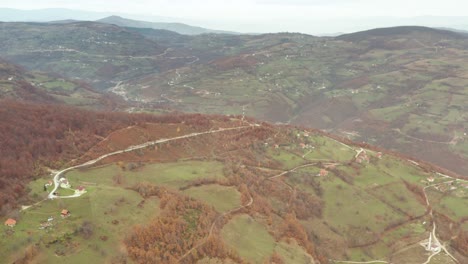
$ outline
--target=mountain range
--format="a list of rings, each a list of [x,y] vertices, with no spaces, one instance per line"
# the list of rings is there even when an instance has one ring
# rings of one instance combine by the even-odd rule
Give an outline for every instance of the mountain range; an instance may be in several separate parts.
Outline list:
[[[196,19],[187,19],[176,17],[170,17],[151,15],[123,13],[96,12],[59,8],[55,8],[31,10],[26,10],[6,8],[0,8],[0,21],[9,22],[44,22],[68,20],[90,21],[94,21],[113,16],[117,16],[140,21],[145,25],[145,21],[169,23],[177,23],[176,29],[181,26],[184,31],[191,32],[191,26],[197,25],[194,32],[213,32],[209,29],[200,29],[199,26],[206,28],[221,29],[230,28],[229,32],[241,32],[245,33],[266,32],[272,32],[271,24],[256,20],[251,21],[246,18],[235,25],[232,22],[228,23],[222,20]],[[464,16],[427,16],[405,17],[372,16],[355,18],[316,18],[312,16],[307,18],[298,18],[293,21],[285,21],[290,27],[281,28],[283,23],[278,25],[277,31],[292,31],[324,36],[336,36],[336,32],[343,32],[348,33],[375,28],[379,28],[412,25],[439,28],[449,28],[457,30],[468,30],[468,17]],[[251,25],[249,27],[243,26],[241,24]],[[178,24],[182,23],[189,26],[183,26]]]
[[[195,26],[188,25],[183,23],[173,22],[178,20],[175,18],[170,18],[154,16],[148,18],[148,19],[160,21],[161,22],[150,22],[130,19],[104,12],[94,12],[66,9],[52,9],[30,10],[24,10],[4,8],[0,8],[0,21],[7,22],[51,22],[58,23],[77,21],[95,21],[112,24],[125,27],[150,28],[170,30],[182,34],[193,35],[210,33],[233,34],[238,34],[233,32],[218,30],[213,30]],[[122,14],[128,17],[128,14]]]

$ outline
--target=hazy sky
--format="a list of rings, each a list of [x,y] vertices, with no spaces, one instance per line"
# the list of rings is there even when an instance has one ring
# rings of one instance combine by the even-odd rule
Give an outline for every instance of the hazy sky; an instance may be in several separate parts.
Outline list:
[[[202,26],[207,26],[213,28],[250,32],[281,31],[298,31],[310,33],[320,31],[325,32],[346,31],[352,26],[358,27],[358,25],[349,25],[349,19],[366,20],[365,17],[396,17],[400,18],[422,16],[468,16],[468,0],[462,0],[326,0],[237,0],[233,1],[213,0],[60,0],[0,0],[0,7],[27,9],[54,8],[66,8],[93,11],[138,14],[179,18],[184,22],[194,22]]]

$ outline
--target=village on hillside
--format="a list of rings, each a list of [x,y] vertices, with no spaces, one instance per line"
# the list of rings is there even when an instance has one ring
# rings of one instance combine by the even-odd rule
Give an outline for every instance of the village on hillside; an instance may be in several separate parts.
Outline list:
[[[46,218],[42,222],[38,223],[38,229],[42,230],[46,230],[54,226],[58,218],[64,219],[69,217],[72,213],[67,209],[65,208],[57,212],[56,216],[52,215]],[[87,191],[85,187],[80,185],[74,190],[68,179],[62,176],[58,181],[60,189],[70,191],[70,193],[73,192],[73,195],[67,196],[64,197],[78,197],[86,193]],[[21,221],[17,218],[11,217],[4,222],[4,226],[8,228],[10,232],[14,230],[12,229]],[[44,193],[49,191],[49,187],[53,187],[54,185],[53,181],[49,179],[43,186]],[[57,199],[59,196],[59,192],[58,190],[53,193]],[[54,199],[53,197],[49,199]]]

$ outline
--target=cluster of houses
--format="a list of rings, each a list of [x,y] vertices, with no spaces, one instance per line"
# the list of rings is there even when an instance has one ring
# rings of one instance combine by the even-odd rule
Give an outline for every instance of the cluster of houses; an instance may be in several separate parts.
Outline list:
[[[435,182],[436,180],[437,179],[433,176],[429,176],[431,177],[427,177],[425,181],[423,179],[422,183],[430,184],[432,186],[437,190],[441,192],[445,192],[452,191],[456,190],[460,188],[461,192],[463,192],[463,189],[468,189],[468,182],[462,181],[455,181],[457,180],[447,182],[443,182],[439,183]]]
[[[71,184],[70,183],[65,177],[59,179],[60,187],[65,189],[69,189],[71,188]],[[75,190],[75,194],[81,195],[82,194],[86,193],[86,191],[85,187],[81,186],[78,186]]]
[[[303,149],[314,149],[315,147],[309,144],[307,144],[302,142],[300,143],[299,144],[300,148]],[[305,137],[306,138],[310,136],[309,132],[307,131],[303,131],[302,135],[299,132],[297,135],[297,137],[300,138],[301,136]]]
[[[298,145],[303,149],[314,149],[315,147],[309,144],[301,143]]]
[[[362,163],[365,161],[368,163],[369,163],[369,156],[368,156],[366,151],[362,149],[356,157],[356,162],[361,164]]]
[[[359,153],[356,155],[355,160],[356,162],[361,164],[361,163],[365,162],[369,163],[370,159],[368,154],[367,154],[366,150],[362,149],[361,149]],[[383,152],[377,152],[375,156],[379,159],[382,159],[383,154],[381,153]]]
[[[40,224],[39,229],[45,229],[49,227],[53,226],[54,217],[53,216],[49,216],[51,217],[48,217],[47,221],[44,222]],[[12,218],[8,218],[5,222],[4,225],[10,227],[15,227],[18,221]],[[60,214],[63,219],[69,217],[71,214],[69,210],[65,209],[63,209]]]

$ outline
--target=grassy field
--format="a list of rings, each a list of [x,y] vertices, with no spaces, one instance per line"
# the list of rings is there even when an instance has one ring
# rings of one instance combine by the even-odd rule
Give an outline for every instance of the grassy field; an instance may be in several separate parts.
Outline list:
[[[213,184],[211,185],[205,185],[198,187],[193,187],[186,190],[183,192],[187,195],[211,205],[219,212],[225,212],[231,210],[240,206],[240,193],[233,187],[227,187]]]
[[[274,251],[280,255],[286,263],[297,264],[310,263],[311,259],[309,255],[304,250],[300,245],[298,245],[296,241],[293,240],[289,242],[283,242],[277,243],[275,249],[274,247]]]
[[[237,251],[241,257],[245,258],[255,263],[262,263],[272,255],[275,249],[275,240],[268,232],[264,226],[259,223],[254,219],[247,215],[240,215],[235,217],[227,224],[223,228],[221,234],[226,243]]]
[[[118,242],[122,240],[134,225],[144,223],[158,215],[159,202],[156,198],[147,199],[142,206],[137,206],[144,200],[136,192],[120,188],[108,186],[89,187],[89,192],[79,198],[73,199],[67,199],[47,200],[34,207],[22,212],[13,234],[7,235],[2,232],[0,242],[0,256],[11,256],[13,260],[18,254],[12,253],[31,244],[39,243],[41,252],[39,258],[42,263],[82,263],[94,259],[110,260],[122,253],[121,246]],[[50,222],[52,226],[45,229],[39,229],[41,223],[46,223],[49,217],[55,218]],[[59,215],[63,208],[70,211],[71,215],[64,219]],[[87,224],[88,234],[84,234],[79,228]]]
[[[177,189],[198,178],[216,178],[223,177],[222,171],[223,165],[217,162],[205,162],[189,161],[185,162],[160,164],[147,164],[133,171],[124,170],[116,164],[111,164],[94,168],[71,171],[65,175],[69,180],[72,186],[71,190],[58,188],[59,195],[70,195],[74,193],[73,189],[80,185],[86,187],[86,193],[77,198],[69,199],[44,200],[37,205],[19,214],[17,226],[13,229],[14,233],[10,234],[6,232],[1,233],[0,246],[0,256],[11,256],[13,260],[20,256],[23,252],[13,253],[19,249],[38,242],[40,246],[40,262],[53,263],[61,263],[65,260],[69,263],[82,263],[88,260],[96,259],[109,260],[122,254],[120,242],[134,225],[142,224],[159,215],[159,201],[154,198],[144,200],[138,193],[127,188],[141,182],[148,182]],[[189,188],[186,194],[212,205],[221,212],[240,206],[240,195],[235,188],[213,185]],[[30,195],[36,202],[45,199],[51,187],[44,191],[44,185],[49,180],[42,178],[29,183]],[[92,235],[84,237],[79,231],[85,222],[92,231]],[[53,217],[52,226],[45,229],[39,229],[41,223],[47,222],[48,217]],[[71,212],[71,216],[63,219],[59,216],[62,209],[66,209]]]
[[[69,172],[66,176],[73,182],[90,182],[98,184],[110,185],[114,185],[116,176],[122,176],[122,184],[130,186],[140,182],[148,182],[160,185],[176,188],[181,187],[193,180],[201,178],[223,178],[222,170],[223,164],[216,162],[210,162],[188,161],[189,162],[167,163],[161,163],[147,164],[134,170],[123,170],[115,164],[107,165],[101,167]]]

